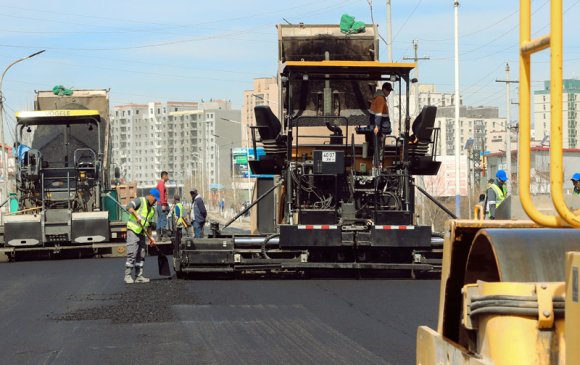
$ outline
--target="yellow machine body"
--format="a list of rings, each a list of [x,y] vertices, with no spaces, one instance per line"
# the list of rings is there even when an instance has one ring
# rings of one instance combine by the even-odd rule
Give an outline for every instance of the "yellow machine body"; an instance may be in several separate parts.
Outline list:
[[[580,259],[580,216],[566,205],[563,193],[562,75],[562,0],[550,0],[550,33],[535,39],[531,39],[531,0],[520,0],[520,106],[518,182],[521,206],[531,221],[497,220],[449,221],[446,227],[437,331],[423,326],[418,329],[416,363],[422,365],[457,365],[461,364],[510,365],[580,365],[580,309],[578,288]],[[530,190],[531,68],[531,55],[550,48],[550,98],[551,102],[550,195],[556,215],[550,215],[539,210],[534,204]]]

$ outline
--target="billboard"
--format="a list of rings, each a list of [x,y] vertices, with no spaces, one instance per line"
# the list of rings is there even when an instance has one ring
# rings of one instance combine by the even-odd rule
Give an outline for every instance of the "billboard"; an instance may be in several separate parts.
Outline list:
[[[250,169],[248,161],[253,161],[257,157],[258,161],[262,156],[265,156],[265,151],[263,147],[256,147],[256,155],[253,148],[232,148],[232,157],[233,177],[248,178],[262,178],[273,177],[273,175],[261,175],[253,174]]]

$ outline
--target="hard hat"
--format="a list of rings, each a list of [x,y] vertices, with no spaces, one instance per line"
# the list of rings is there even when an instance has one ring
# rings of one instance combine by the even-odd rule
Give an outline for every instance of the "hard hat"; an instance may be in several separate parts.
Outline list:
[[[501,181],[507,181],[508,179],[506,172],[503,170],[498,170],[496,174],[496,178],[497,178]]]
[[[576,173],[572,176],[571,180],[574,181],[580,181],[580,173]]]
[[[392,86],[389,82],[385,82],[382,86],[382,89],[387,89],[385,90],[391,91],[393,90]]]
[[[150,190],[149,193],[151,195],[157,200],[161,199],[160,198],[160,191],[156,188],[154,188]]]

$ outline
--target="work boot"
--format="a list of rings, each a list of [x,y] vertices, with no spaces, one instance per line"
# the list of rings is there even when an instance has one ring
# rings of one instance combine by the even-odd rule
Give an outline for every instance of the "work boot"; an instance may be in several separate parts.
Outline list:
[[[132,276],[132,268],[130,267],[126,267],[125,270],[124,282],[128,284],[131,284],[135,282]]]
[[[136,278],[134,282],[137,283],[146,283],[150,282],[150,279],[143,276],[143,268],[136,268]]]

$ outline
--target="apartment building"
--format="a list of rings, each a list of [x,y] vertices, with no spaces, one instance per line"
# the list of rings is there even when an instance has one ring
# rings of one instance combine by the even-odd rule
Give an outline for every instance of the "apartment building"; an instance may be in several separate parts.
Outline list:
[[[563,111],[562,118],[563,148],[579,148],[580,131],[578,127],[578,123],[580,119],[578,113],[580,109],[580,80],[574,79],[565,79],[563,82],[563,92],[562,103]],[[534,127],[537,140],[549,140],[550,132],[550,122],[551,118],[550,111],[550,105],[551,101],[550,94],[550,81],[544,81],[544,89],[535,91],[533,97]]]
[[[153,187],[159,178],[160,171],[167,170],[177,186],[187,183],[201,185],[199,189],[207,190],[211,187],[227,187],[231,173],[231,149],[240,145],[240,110],[232,110],[229,101],[213,101],[207,102],[154,102],[146,104],[132,104],[113,106],[111,118],[112,138],[112,157],[113,167],[119,167],[123,178],[127,181],[135,181],[140,188]]]
[[[455,156],[455,129],[459,127],[461,154],[465,154],[464,146],[469,138],[473,139],[473,149],[480,151],[489,151],[496,152],[501,150],[506,151],[506,118],[499,118],[499,109],[496,107],[473,107],[461,106],[460,110],[459,125],[456,125],[455,116],[455,106],[438,108],[435,127],[440,129],[438,149],[440,155],[445,156]],[[515,142],[515,131],[512,131],[512,141]]]

